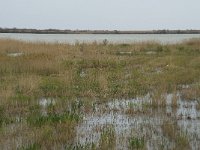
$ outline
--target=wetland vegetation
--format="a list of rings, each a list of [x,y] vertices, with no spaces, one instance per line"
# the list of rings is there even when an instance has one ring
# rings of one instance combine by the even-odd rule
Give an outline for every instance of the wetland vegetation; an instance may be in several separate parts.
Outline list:
[[[0,149],[106,149],[194,149],[192,150],[200,149],[199,142],[200,144],[200,39],[194,39],[177,44],[161,44],[153,42],[144,42],[129,44],[113,44],[106,41],[99,43],[78,43],[73,44],[45,43],[41,42],[35,43],[1,39],[0,42]]]

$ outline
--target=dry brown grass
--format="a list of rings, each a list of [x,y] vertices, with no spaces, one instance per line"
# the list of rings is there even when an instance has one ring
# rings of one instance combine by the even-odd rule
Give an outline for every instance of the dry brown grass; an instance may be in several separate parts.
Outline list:
[[[200,90],[199,86],[195,87],[191,87],[186,89],[184,89],[181,91],[181,95],[182,99],[189,100],[198,100],[200,97]]]

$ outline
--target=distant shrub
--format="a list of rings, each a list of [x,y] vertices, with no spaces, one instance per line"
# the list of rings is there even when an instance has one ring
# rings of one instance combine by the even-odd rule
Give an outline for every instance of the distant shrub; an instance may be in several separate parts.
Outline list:
[[[103,40],[103,45],[107,45],[108,44],[108,40],[106,39]]]

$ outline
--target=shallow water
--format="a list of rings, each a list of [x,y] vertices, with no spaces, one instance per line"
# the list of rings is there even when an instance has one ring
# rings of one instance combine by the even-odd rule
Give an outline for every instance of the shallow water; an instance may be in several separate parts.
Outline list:
[[[164,132],[162,127],[165,123],[170,124],[176,125],[178,128],[174,131],[185,135],[189,143],[190,149],[195,150],[200,149],[200,110],[196,108],[198,104],[196,100],[182,100],[180,92],[175,94],[164,94],[163,96],[166,101],[166,105],[161,107],[154,107],[151,105],[152,101],[152,95],[148,94],[145,96],[132,99],[119,99],[111,100],[107,102],[99,104],[95,102],[93,105],[95,107],[89,111],[84,111],[84,104],[80,105],[81,99],[77,99],[76,103],[81,107],[77,110],[81,112],[83,119],[76,127],[75,137],[74,142],[74,146],[80,146],[80,148],[87,147],[86,149],[90,149],[93,144],[100,146],[102,138],[102,134],[108,129],[114,130],[115,140],[115,149],[123,150],[130,149],[130,139],[134,138],[137,139],[144,139],[144,149],[153,150],[166,149],[164,150],[172,149],[176,148],[177,144],[174,139],[170,139]],[[21,123],[21,121],[17,121],[17,122],[8,126],[5,132],[11,132],[15,133],[13,137],[9,139],[4,139],[4,144],[0,145],[0,149],[13,149],[17,147],[21,147],[25,143],[35,142],[31,139],[27,138],[25,133],[28,133],[27,129],[26,124]],[[44,97],[37,100],[37,103],[40,107],[41,115],[48,116],[48,107],[53,105],[57,105],[60,101],[59,99],[48,97]],[[65,149],[65,145],[63,143],[59,145],[55,145],[54,149]],[[177,107],[172,106],[174,95],[177,99]],[[105,136],[109,136],[109,134]]]
[[[174,149],[175,145],[174,141],[164,136],[161,126],[167,121],[176,122],[181,131],[186,135],[188,140],[190,144],[191,149],[195,150],[200,148],[200,145],[197,144],[200,143],[200,111],[196,110],[197,101],[186,101],[182,100],[180,94],[177,94],[177,108],[173,108],[171,104],[172,102],[173,94],[169,94],[165,95],[166,101],[166,107],[156,109],[151,107],[147,107],[151,102],[151,98],[149,93],[145,97],[133,99],[125,100],[114,100],[105,104],[97,105],[95,111],[88,114],[84,114],[84,120],[77,128],[76,145],[83,145],[95,143],[98,147],[101,135],[105,128],[109,128],[110,126],[114,129],[116,137],[116,149],[129,149],[129,141],[132,136],[138,138],[145,137],[145,147],[150,150],[159,149]],[[129,113],[128,109],[133,111],[133,113]]]
[[[54,98],[42,98],[40,99],[39,100],[39,106],[41,106],[41,114],[45,116],[47,116],[47,107],[51,105],[55,105],[55,103],[56,103]]]
[[[69,43],[73,44],[77,42],[77,41],[82,42],[88,42],[90,43],[95,41],[98,42],[103,42],[106,38],[109,42],[114,43],[131,43],[136,42],[153,41],[160,42],[165,44],[170,43],[176,43],[193,38],[200,38],[200,34],[118,34],[69,34],[26,34],[8,33],[0,33],[0,38],[13,39],[28,41],[35,42],[52,42],[65,43]]]
[[[18,57],[24,55],[24,53],[18,52],[14,52],[12,53],[8,53],[7,56],[12,57]]]

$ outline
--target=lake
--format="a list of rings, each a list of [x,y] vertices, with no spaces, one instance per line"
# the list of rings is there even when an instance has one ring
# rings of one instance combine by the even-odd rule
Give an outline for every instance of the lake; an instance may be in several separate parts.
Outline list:
[[[177,43],[194,38],[200,38],[200,34],[28,34],[8,33],[0,33],[0,38],[9,39],[13,39],[26,41],[35,42],[49,42],[68,43],[73,44],[77,42],[77,41],[90,43],[95,41],[100,42],[101,42],[106,39],[110,42],[113,43],[132,43],[136,42],[153,41],[159,42],[163,44],[170,44]]]

